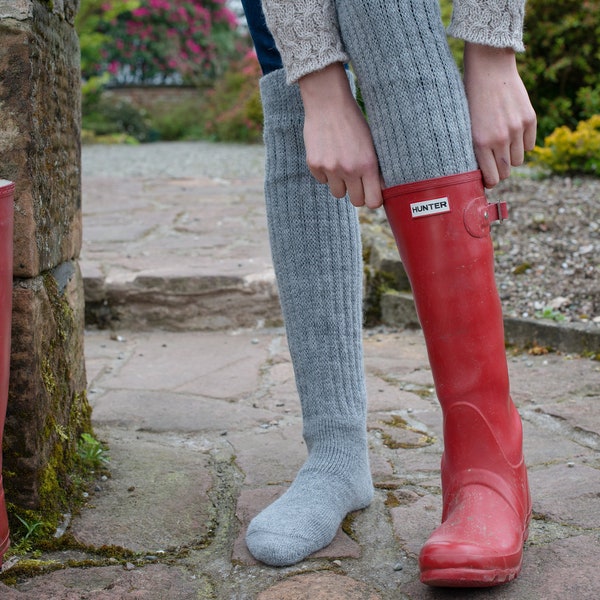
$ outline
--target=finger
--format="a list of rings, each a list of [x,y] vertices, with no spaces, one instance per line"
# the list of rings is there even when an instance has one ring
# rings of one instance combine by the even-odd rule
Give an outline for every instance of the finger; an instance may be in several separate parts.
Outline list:
[[[524,132],[523,139],[524,147],[525,151],[531,151],[535,146],[537,131],[537,121],[535,116],[531,121],[526,127]]]
[[[345,197],[347,192],[346,184],[343,179],[334,176],[330,176],[326,182],[328,184],[331,194],[336,198],[340,199]]]
[[[365,202],[365,192],[362,179],[358,178],[350,181],[346,181],[346,185],[349,197],[350,202],[353,206],[357,207],[364,206]]]
[[[500,179],[494,155],[491,150],[476,150],[475,152],[477,161],[483,177],[484,186],[489,189],[494,187],[498,183]]]
[[[510,164],[513,166],[518,166],[524,163],[524,151],[523,136],[517,136],[515,140],[510,147]]]
[[[328,182],[327,176],[324,171],[322,171],[318,169],[314,169],[309,167],[310,172],[317,181],[322,184],[327,184]]]
[[[365,203],[369,208],[374,209],[379,207],[383,204],[382,189],[383,185],[379,172],[375,176],[371,176],[363,178],[363,185],[365,193]]]
[[[496,164],[497,173],[500,180],[504,180],[510,176],[511,161],[510,156],[510,148],[505,146],[501,147],[501,148],[494,151],[494,157]]]

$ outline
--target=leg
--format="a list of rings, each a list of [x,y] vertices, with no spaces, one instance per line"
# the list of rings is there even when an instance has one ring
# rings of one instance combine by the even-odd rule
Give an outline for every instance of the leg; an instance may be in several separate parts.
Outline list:
[[[330,195],[327,186],[317,184],[307,168],[303,138],[303,107],[297,86],[286,86],[283,69],[268,73],[260,82],[265,120],[264,131],[266,154],[265,192],[271,247],[287,334],[303,414],[303,433],[309,456],[289,489],[283,496],[252,520],[247,533],[247,546],[257,559],[274,566],[293,564],[330,543],[347,513],[368,506],[373,494],[366,435],[366,397],[362,352],[362,263],[360,235],[356,210],[346,201],[337,200]]]
[[[385,208],[413,289],[416,306],[425,337],[438,397],[444,413],[444,452],[442,460],[443,522],[424,546],[419,557],[422,581],[431,585],[473,587],[491,586],[512,580],[520,570],[531,506],[522,449],[522,431],[520,417],[510,397],[501,307],[494,280],[493,252],[489,226],[499,208],[486,203],[480,171],[466,173],[384,189]],[[451,210],[427,216],[414,216],[415,205],[426,206]]]
[[[437,0],[365,0],[337,0],[337,8],[342,38],[358,78],[382,172],[386,186],[470,171],[477,167],[472,146],[468,108],[460,75],[450,52],[441,20]]]
[[[361,86],[383,175],[388,186],[396,186],[384,191],[384,205],[411,283],[428,350],[438,397],[444,413],[444,453],[442,462],[443,522],[424,547],[420,555],[421,579],[427,584],[449,586],[489,586],[511,580],[519,573],[530,508],[530,502],[523,456],[520,418],[510,398],[501,309],[493,275],[493,252],[489,231],[492,209],[486,206],[481,178],[475,167],[467,103],[458,72],[448,50],[436,0],[396,0],[383,3],[376,0],[341,0],[337,3],[341,32]],[[428,207],[433,214],[419,216],[418,208]],[[418,202],[432,202],[414,207]]]
[[[258,59],[264,75],[284,67],[279,53],[276,47],[275,42],[266,24],[260,0],[242,0],[242,4],[250,32],[257,54]]]

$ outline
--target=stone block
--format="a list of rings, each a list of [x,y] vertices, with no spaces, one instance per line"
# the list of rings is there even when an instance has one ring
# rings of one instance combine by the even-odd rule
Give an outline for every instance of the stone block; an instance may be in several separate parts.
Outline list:
[[[363,245],[366,251],[367,265],[376,271],[384,274],[388,282],[389,287],[398,290],[410,290],[410,284],[404,267],[401,261],[395,242],[393,235],[388,224],[362,223],[361,230]]]
[[[412,294],[408,292],[400,292],[392,290],[387,290],[381,297],[381,320],[385,325],[415,328],[421,327],[420,326]]]
[[[208,454],[181,450],[181,445],[189,442],[189,438],[171,436],[168,442],[145,432],[124,432],[111,433],[99,429],[98,433],[109,446],[111,466],[111,476],[107,481],[98,483],[90,503],[95,509],[84,511],[73,520],[70,530],[75,539],[86,546],[98,548],[105,546],[117,546],[136,552],[150,554],[167,551],[179,547],[201,546],[210,542],[212,535],[211,530],[217,520],[217,511],[208,494],[213,485],[213,476],[209,468],[210,458]]]
[[[0,114],[0,177],[16,182],[15,205],[15,224],[14,273],[18,278],[36,277],[42,273],[78,256],[81,245],[80,98],[79,93],[80,77],[78,38],[72,25],[77,3],[73,0],[54,1],[51,12],[45,3],[21,1],[15,3],[0,0]]]
[[[257,596],[257,600],[299,600],[303,599],[320,600],[380,600],[381,596],[366,584],[344,575],[325,572],[318,572],[293,576],[280,582],[265,590]]]
[[[90,428],[90,411],[86,396],[86,383],[83,348],[83,283],[77,263],[69,262],[41,276],[16,282],[14,287],[11,368],[8,408],[4,439],[4,478],[7,498],[13,503],[28,508],[60,511],[69,491],[69,478],[81,432]]]

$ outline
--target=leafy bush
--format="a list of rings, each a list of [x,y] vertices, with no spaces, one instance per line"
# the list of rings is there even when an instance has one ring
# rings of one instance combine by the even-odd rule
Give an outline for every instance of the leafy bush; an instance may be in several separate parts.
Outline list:
[[[146,114],[128,102],[107,95],[95,96],[84,99],[83,105],[82,130],[89,132],[93,132],[92,141],[101,141],[97,137],[114,140],[120,140],[144,142],[157,140],[157,136]]]
[[[204,124],[202,116],[204,101],[200,94],[197,100],[189,100],[177,105],[150,115],[150,120],[153,128],[160,139],[165,141],[186,140],[197,140],[206,137]]]
[[[588,174],[600,176],[600,113],[580,122],[574,132],[567,126],[560,126],[551,134],[545,138],[544,147],[536,146],[531,155],[531,163],[559,174]]]
[[[528,0],[526,10],[524,40],[527,52],[519,56],[520,71],[538,116],[538,135],[541,140],[562,124],[573,128],[580,122],[600,112],[600,13],[600,0]]]
[[[103,44],[101,49],[102,61],[97,66],[97,70],[108,70],[114,82],[120,84],[198,83],[213,78],[221,72],[226,61],[235,49],[235,42],[237,35],[237,17],[226,5],[226,0],[139,0],[137,7],[120,13],[113,18],[105,18],[98,23],[99,32],[110,38],[110,43]]]
[[[139,6],[140,0],[81,0],[75,23],[76,30],[79,36],[81,56],[81,67],[84,77],[90,77],[97,74],[97,68],[102,60],[102,48],[111,41],[110,36],[99,31],[104,22],[116,19],[121,13],[133,10]]]
[[[215,141],[228,141],[252,143],[262,140],[262,132],[263,116],[258,83],[260,75],[260,67],[254,52],[249,52],[242,61],[234,62],[230,68],[211,90],[207,91],[201,117],[205,136]]]
[[[132,10],[138,7],[140,0],[81,0],[75,23],[76,30],[79,37],[81,59],[82,85],[82,93],[84,101],[89,98],[98,99],[102,88],[110,79],[109,73],[100,70],[99,66],[102,61],[102,48],[112,42],[110,36],[100,31],[103,21],[112,21],[123,12]]]

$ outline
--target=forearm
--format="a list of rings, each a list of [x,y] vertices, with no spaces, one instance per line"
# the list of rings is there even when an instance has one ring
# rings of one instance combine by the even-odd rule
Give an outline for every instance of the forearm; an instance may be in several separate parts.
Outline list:
[[[343,47],[339,31],[334,0],[305,0],[300,4],[293,0],[262,0],[266,21],[275,40],[286,70],[287,83],[293,83],[305,75],[320,70],[333,63],[343,63],[348,61],[348,57]]]
[[[511,166],[521,165],[524,159],[524,152],[532,149],[535,143],[536,131],[536,115],[517,71],[515,53],[512,48],[498,48],[467,42],[465,46],[464,79],[471,117],[473,141],[476,156],[484,177],[485,187],[492,187],[499,181],[509,176]]]
[[[517,52],[522,52],[524,48],[522,39],[523,35],[523,24],[525,4],[525,0],[453,0],[453,11],[452,20],[447,32],[450,36],[462,39],[468,42],[499,48],[511,48]]]

